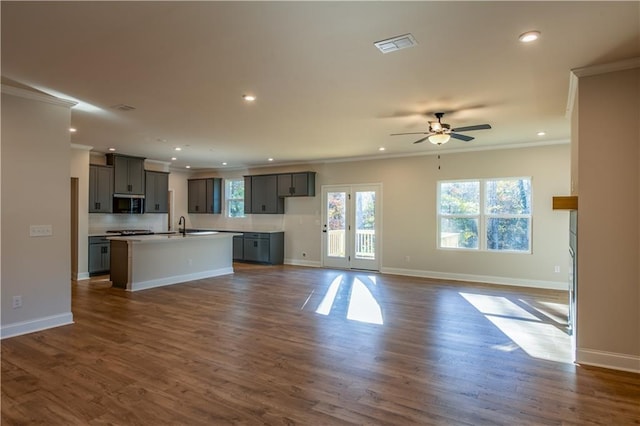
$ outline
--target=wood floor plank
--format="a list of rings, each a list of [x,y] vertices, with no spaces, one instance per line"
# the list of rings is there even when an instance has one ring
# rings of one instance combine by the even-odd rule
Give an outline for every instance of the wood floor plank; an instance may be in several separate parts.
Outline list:
[[[566,331],[566,293],[560,292],[314,268],[237,264],[235,274],[131,293],[113,287],[103,277],[72,284],[73,325],[2,340],[1,417],[2,425],[164,425],[328,425],[357,424],[380,425],[483,425],[488,424],[531,425],[640,425],[640,375],[597,368],[587,368],[542,358],[545,352],[557,350],[555,338]],[[501,322],[512,324],[540,347],[527,348],[512,331],[498,327]],[[338,287],[329,311],[319,309],[332,285]],[[383,324],[363,322],[367,305]],[[355,289],[367,296],[358,301]]]

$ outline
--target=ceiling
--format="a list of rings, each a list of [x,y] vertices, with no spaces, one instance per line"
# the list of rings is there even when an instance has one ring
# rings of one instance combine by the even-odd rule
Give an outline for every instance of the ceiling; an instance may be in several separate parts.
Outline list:
[[[102,153],[113,147],[117,152],[171,162],[174,167],[217,169],[456,151],[569,142],[570,123],[566,115],[570,70],[640,56],[640,2],[136,2],[1,2],[1,67],[3,84],[25,86],[80,103],[72,111],[72,143],[87,145]],[[457,127],[488,123],[494,128],[464,133],[476,139],[468,143],[453,139],[445,145],[413,144],[421,135],[389,136],[393,133],[426,131],[434,112],[447,111],[443,121]],[[411,32],[418,44],[414,47],[384,54],[373,45],[377,41]],[[519,43],[518,36],[529,29],[541,31],[540,40],[529,44]],[[243,93],[258,96],[253,104],[242,100]],[[132,106],[133,110],[121,111],[116,105]]]

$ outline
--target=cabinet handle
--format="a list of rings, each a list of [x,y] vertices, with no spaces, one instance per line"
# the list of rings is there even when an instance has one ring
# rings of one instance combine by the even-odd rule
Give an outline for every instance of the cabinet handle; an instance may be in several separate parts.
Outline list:
[[[258,247],[258,242],[256,241],[253,242],[254,246],[254,247]]]
[[[295,194],[295,187],[290,187],[289,189],[289,193],[291,194]]]
[[[95,202],[94,204],[94,208],[97,210],[101,209],[100,208],[100,204],[99,202]]]
[[[266,209],[266,205],[262,205],[261,208],[262,211],[265,211]]]

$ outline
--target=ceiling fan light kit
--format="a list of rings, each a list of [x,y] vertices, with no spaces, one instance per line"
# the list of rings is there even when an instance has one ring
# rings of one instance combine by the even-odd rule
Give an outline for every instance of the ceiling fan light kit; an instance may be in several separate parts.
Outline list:
[[[413,143],[416,144],[421,143],[428,139],[433,145],[441,145],[447,143],[451,137],[466,142],[468,142],[474,139],[473,137],[457,133],[476,130],[491,129],[490,124],[484,124],[460,127],[452,129],[450,125],[446,123],[442,123],[441,120],[445,113],[443,112],[438,112],[434,114],[438,121],[436,122],[429,122],[429,128],[428,132],[416,132],[391,134],[391,136],[413,134],[420,134],[427,135]]]
[[[429,142],[430,142],[435,145],[441,145],[448,142],[450,138],[450,135],[445,133],[437,133],[439,134],[435,134],[428,137]]]

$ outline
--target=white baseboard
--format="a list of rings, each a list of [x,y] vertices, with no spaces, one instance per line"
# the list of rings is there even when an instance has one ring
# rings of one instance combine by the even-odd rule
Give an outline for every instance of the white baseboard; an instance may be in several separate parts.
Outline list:
[[[144,281],[132,284],[132,288],[127,290],[132,291],[136,291],[175,284],[207,278],[230,274],[234,273],[233,267],[226,267],[213,270],[204,271],[190,274],[179,275]]]
[[[401,275],[426,278],[483,283],[504,285],[526,287],[548,289],[568,291],[568,282],[560,282],[532,280],[517,278],[462,274],[448,273],[420,270],[416,270],[397,268],[381,268],[381,273],[388,274]]]
[[[317,261],[312,261],[296,259],[284,259],[284,264],[296,266],[316,267],[317,268],[322,267],[321,262]]]
[[[640,373],[640,356],[608,352],[589,349],[579,348],[576,352],[576,363],[580,364],[606,368],[631,372]]]
[[[0,331],[0,338],[3,339],[40,331],[47,329],[66,325],[73,324],[73,314],[70,312],[67,313],[40,318],[1,326]]]
[[[77,274],[76,281],[91,279],[90,278],[90,276],[88,272],[80,272]]]

